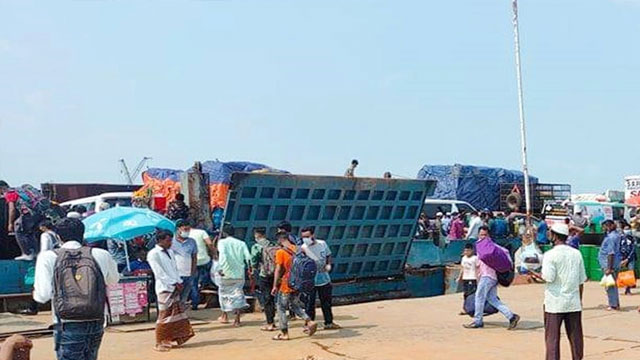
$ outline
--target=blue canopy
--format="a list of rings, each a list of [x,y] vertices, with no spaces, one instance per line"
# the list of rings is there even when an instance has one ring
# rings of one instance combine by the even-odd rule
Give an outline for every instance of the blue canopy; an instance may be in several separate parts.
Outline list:
[[[85,231],[84,235],[85,241],[89,243],[108,239],[125,240],[131,240],[136,237],[151,233],[157,228],[163,229],[171,231],[175,231],[175,225],[172,221],[161,215],[151,210],[143,208],[123,207],[114,207],[90,216],[83,220],[85,227]]]

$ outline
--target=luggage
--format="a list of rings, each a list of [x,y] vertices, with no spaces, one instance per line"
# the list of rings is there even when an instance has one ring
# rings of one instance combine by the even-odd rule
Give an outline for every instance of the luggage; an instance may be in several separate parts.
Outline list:
[[[91,254],[91,247],[82,247],[78,249],[60,249],[54,250],[57,256],[54,273],[54,288],[53,305],[58,319],[77,321],[92,321],[104,319],[104,311],[107,297],[106,292],[106,287],[103,275],[97,263]]]
[[[505,272],[497,272],[497,279],[499,284],[505,287],[509,287],[513,281],[515,277],[515,272],[513,269]]]
[[[315,278],[317,271],[317,266],[315,261],[309,257],[298,247],[298,251],[294,256],[289,279],[289,287],[294,290],[303,293],[309,293],[315,289]],[[287,248],[286,251],[290,251]]]
[[[489,238],[476,241],[476,252],[479,259],[498,273],[506,272],[512,269],[513,265],[508,250],[498,245]]]

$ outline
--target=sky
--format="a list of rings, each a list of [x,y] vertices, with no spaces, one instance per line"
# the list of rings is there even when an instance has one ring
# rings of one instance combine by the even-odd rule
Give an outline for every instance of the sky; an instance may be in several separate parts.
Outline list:
[[[353,157],[360,161],[358,176],[381,176],[386,171],[413,179],[424,164],[469,164],[521,169],[521,160],[511,5],[510,0],[437,1],[429,0],[350,0],[58,1],[41,2],[0,0],[0,177],[11,184],[53,182],[123,182],[117,159],[124,158],[132,169],[143,156],[153,157],[149,166],[186,169],[196,160],[253,161],[302,174],[341,175]],[[520,32],[530,172],[546,183],[571,183],[574,193],[622,189],[624,176],[640,173],[634,149],[638,137],[640,108],[640,0],[520,0]]]

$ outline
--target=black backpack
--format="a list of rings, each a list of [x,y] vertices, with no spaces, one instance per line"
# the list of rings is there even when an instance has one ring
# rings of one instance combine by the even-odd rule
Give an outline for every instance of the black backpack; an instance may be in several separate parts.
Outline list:
[[[54,289],[53,304],[57,317],[63,320],[84,321],[103,320],[106,301],[106,286],[101,269],[91,254],[91,247],[82,247],[78,249],[58,249],[53,251],[57,254],[54,272]]]

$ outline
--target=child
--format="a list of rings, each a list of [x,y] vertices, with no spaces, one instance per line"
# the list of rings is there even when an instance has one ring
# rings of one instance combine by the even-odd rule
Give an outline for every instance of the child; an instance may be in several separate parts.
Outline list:
[[[458,281],[463,283],[463,287],[464,299],[471,295],[475,293],[477,285],[477,272],[478,260],[476,255],[474,255],[474,249],[473,244],[469,243],[465,245],[463,255],[461,261],[462,271],[460,274]],[[463,307],[463,311],[459,315],[466,315],[466,312]]]

